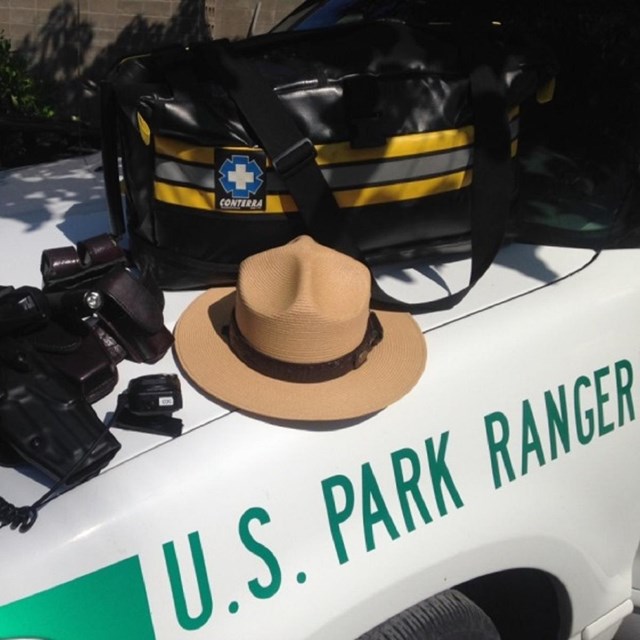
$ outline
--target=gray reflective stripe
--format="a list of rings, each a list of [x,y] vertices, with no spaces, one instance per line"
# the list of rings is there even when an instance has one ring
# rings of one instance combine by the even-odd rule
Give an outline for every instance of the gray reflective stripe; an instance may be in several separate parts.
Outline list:
[[[519,115],[511,120],[509,124],[511,136],[512,141],[516,139],[519,133]]]
[[[204,167],[187,163],[183,163],[163,158],[156,158],[155,173],[157,178],[166,181],[184,184],[188,186],[201,187],[206,189],[213,190],[215,186],[214,170],[213,167]]]
[[[339,189],[404,182],[461,171],[469,167],[471,163],[471,151],[468,147],[451,152],[393,160],[386,160],[356,165],[337,165],[329,167],[322,167],[322,172],[329,185],[335,189]],[[267,177],[267,190],[271,192],[283,192],[287,190],[279,175],[270,170]]]

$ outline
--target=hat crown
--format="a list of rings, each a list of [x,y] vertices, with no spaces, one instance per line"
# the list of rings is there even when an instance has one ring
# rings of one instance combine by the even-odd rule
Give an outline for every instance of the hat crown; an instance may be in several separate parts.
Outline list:
[[[302,236],[277,249],[257,254],[244,260],[239,271],[235,310],[237,324],[242,334],[252,347],[263,354],[285,362],[308,364],[331,361],[353,351],[363,339],[369,318],[370,278],[368,269],[360,263],[334,250],[318,244],[307,236]]]

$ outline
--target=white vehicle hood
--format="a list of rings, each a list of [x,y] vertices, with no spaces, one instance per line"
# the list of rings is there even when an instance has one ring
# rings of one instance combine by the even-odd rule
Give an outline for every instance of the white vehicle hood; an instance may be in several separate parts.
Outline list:
[[[0,172],[1,224],[0,284],[41,286],[40,255],[43,250],[72,244],[101,233],[110,232],[99,154]],[[574,274],[597,258],[594,250],[517,244],[510,244],[500,252],[491,268],[465,298],[453,309],[416,315],[417,322],[426,334],[437,328],[524,295]],[[467,285],[471,260],[462,259],[436,264],[425,264],[406,269],[388,265],[375,267],[376,276],[383,289],[403,300],[411,302],[441,297]],[[112,394],[93,405],[99,417],[107,420],[115,407],[117,394],[125,389],[130,378],[151,373],[178,373],[178,368],[171,352],[153,366],[136,364],[126,361],[119,365],[120,382]],[[216,404],[183,382],[184,409],[175,416],[183,418],[186,432],[229,414],[229,409]],[[34,501],[44,490],[40,483],[12,469],[0,469],[0,484],[11,501],[22,504]],[[112,468],[166,442],[167,438],[140,433],[117,431],[122,448],[111,464]],[[183,310],[199,292],[165,292],[165,324],[171,330]]]

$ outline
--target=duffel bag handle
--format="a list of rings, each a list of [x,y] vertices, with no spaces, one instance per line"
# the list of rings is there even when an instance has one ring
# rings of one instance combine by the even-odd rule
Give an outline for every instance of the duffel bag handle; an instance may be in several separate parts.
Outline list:
[[[228,40],[219,40],[196,47],[195,53],[208,64],[250,125],[295,200],[309,233],[319,242],[339,250],[363,262],[364,256],[349,232],[342,213],[315,159],[315,147],[302,133],[267,81],[246,59],[234,53]],[[488,59],[476,64],[470,70],[470,86],[475,132],[472,190],[471,235],[471,271],[469,284],[459,291],[438,299],[416,303],[401,301],[383,291],[372,276],[372,299],[378,305],[390,309],[418,313],[449,309],[463,299],[492,263],[503,241],[512,198],[511,140],[507,113],[506,88]],[[474,47],[474,55],[479,56],[480,47]]]

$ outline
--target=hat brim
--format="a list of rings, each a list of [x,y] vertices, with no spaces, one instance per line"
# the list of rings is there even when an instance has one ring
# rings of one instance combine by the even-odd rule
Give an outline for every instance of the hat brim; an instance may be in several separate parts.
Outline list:
[[[214,288],[202,294],[191,303],[179,318],[175,330],[175,353],[185,375],[202,391],[225,403],[249,412],[272,418],[299,420],[336,420],[357,418],[376,412],[401,398],[416,384],[425,368],[427,352],[425,338],[413,317],[405,313],[376,311],[384,332],[382,341],[372,349],[363,365],[336,379],[318,383],[300,383],[283,381],[269,377],[250,368],[231,351],[224,335],[224,329],[229,323],[235,300],[235,288]]]

